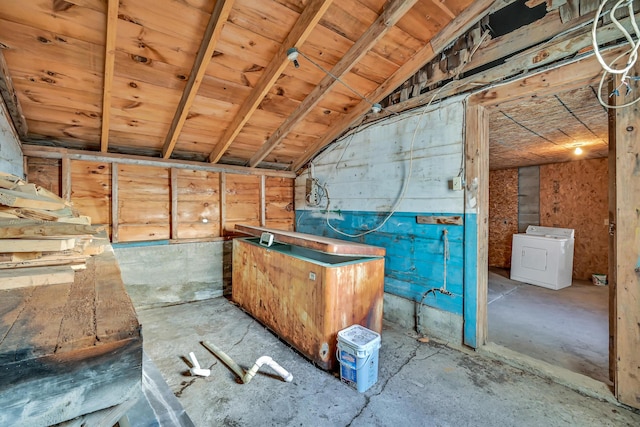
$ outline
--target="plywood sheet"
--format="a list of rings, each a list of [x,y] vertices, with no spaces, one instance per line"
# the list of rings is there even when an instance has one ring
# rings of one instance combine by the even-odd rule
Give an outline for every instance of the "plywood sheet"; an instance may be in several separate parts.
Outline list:
[[[492,170],[489,175],[489,267],[511,268],[512,235],[518,233],[518,169]]]
[[[540,166],[540,225],[544,226],[570,228],[575,229],[575,242],[573,275],[575,279],[591,280],[591,274],[606,274],[608,267],[608,170],[607,159],[596,159]]]

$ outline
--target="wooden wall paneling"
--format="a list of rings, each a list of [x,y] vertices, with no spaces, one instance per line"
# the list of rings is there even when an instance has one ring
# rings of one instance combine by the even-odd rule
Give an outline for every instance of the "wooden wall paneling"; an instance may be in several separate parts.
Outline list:
[[[220,206],[219,210],[220,216],[220,237],[225,235],[227,203],[226,190],[227,175],[224,171],[220,173],[219,188]]]
[[[25,169],[29,183],[34,183],[48,190],[57,195],[61,195],[61,159],[44,159],[24,156],[27,162],[27,168]]]
[[[171,197],[170,220],[170,239],[177,239],[178,237],[178,171],[176,168],[170,168],[170,193]]]
[[[227,174],[225,186],[225,209],[224,232],[229,233],[234,232],[235,224],[242,224],[259,226],[260,222],[260,201],[259,197],[260,191],[260,178],[256,176],[246,176],[234,174]]]
[[[575,229],[575,240],[573,270],[573,279],[591,280],[591,274],[606,274],[608,267],[608,170],[607,159],[594,159],[540,166],[540,225]]]
[[[260,226],[265,226],[266,224],[266,177],[261,175],[260,180]]]
[[[120,205],[119,196],[118,178],[119,170],[119,165],[113,162],[111,165],[111,241],[116,244],[119,240],[119,203]]]
[[[72,160],[70,168],[71,170],[71,191],[70,200],[74,208],[82,215],[88,215],[91,219],[93,224],[103,224],[109,228],[111,224],[112,211],[111,206],[112,197],[111,190],[113,186],[111,168],[111,164],[104,162],[94,162],[78,160]]]
[[[266,177],[266,183],[265,206],[265,227],[280,229],[291,231],[295,231],[294,227],[295,223],[294,194],[295,190],[295,179]]]
[[[148,166],[126,165],[118,165],[118,220],[118,234],[120,241],[134,241],[170,239],[170,185],[169,168],[161,168]]]
[[[518,233],[518,169],[492,170],[489,175],[489,206],[488,263],[489,267],[510,268],[511,264],[512,235]]]
[[[220,174],[215,172],[185,170],[178,170],[177,187],[177,236],[172,238],[187,239],[221,237],[220,230]]]
[[[61,176],[62,192],[61,196],[66,202],[70,201],[71,197],[72,180],[71,169],[71,160],[66,156],[62,158],[61,167]]]
[[[615,154],[615,230],[613,241],[616,263],[614,271],[615,297],[614,331],[615,335],[614,352],[616,364],[614,381],[616,398],[624,404],[640,408],[640,327],[640,311],[637,306],[640,299],[640,219],[637,214],[640,209],[640,175],[637,164],[640,151],[638,144],[640,125],[640,112],[637,103],[631,107],[619,108],[612,113],[615,128],[610,134]],[[631,80],[630,84],[633,94],[640,92],[640,83],[636,80]],[[613,102],[620,104],[628,101],[623,97],[612,97]],[[632,70],[633,77],[640,73],[640,67],[637,63]],[[616,78],[616,87],[620,78]]]

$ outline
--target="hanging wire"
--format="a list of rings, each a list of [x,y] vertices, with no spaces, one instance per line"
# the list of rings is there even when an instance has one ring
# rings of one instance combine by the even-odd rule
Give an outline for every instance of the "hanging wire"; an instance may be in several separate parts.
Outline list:
[[[389,110],[381,105],[382,104],[372,102],[365,96],[348,84],[342,80],[339,76],[335,75],[304,53],[297,49],[298,54],[303,57],[307,60],[313,65],[320,70],[331,77],[336,81],[340,83],[363,100],[371,105],[372,109],[378,109],[383,110],[392,114],[399,115],[396,112]]]
[[[605,80],[608,74],[621,74],[621,84],[613,90],[609,97],[616,96],[623,96],[620,92],[620,88],[625,90],[624,97],[632,92],[630,81],[640,79],[628,75],[636,63],[638,58],[638,49],[640,49],[640,29],[635,19],[632,0],[618,0],[609,11],[609,16],[612,22],[624,36],[630,45],[629,49],[617,57],[609,64],[606,63],[600,52],[597,40],[597,26],[600,18],[606,14],[602,12],[608,0],[603,0],[600,4],[596,12],[592,28],[592,41],[595,55],[603,70],[598,89],[598,99],[601,105],[607,108],[616,109],[630,106],[640,101],[640,97],[622,105],[612,105],[602,99],[602,92]],[[619,9],[627,7],[631,24],[636,37],[635,39],[624,27],[614,15]],[[613,64],[624,57],[627,57],[625,66],[621,68],[613,68]]]

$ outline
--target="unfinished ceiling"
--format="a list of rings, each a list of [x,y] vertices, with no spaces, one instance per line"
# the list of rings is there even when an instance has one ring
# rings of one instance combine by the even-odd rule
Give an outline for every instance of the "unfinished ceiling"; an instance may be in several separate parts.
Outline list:
[[[599,104],[597,97],[597,87],[589,86],[543,98],[536,98],[493,109],[490,114],[490,169],[502,169],[605,157],[608,155],[608,121],[606,109]],[[576,147],[580,147],[584,152],[579,156],[574,153]]]
[[[5,82],[13,86],[17,100],[17,127],[23,141],[77,149],[296,170],[313,155],[370,110],[371,104],[382,99],[469,27],[488,8],[492,1],[452,0],[200,0],[67,0],[31,1],[3,0],[0,9],[0,58]],[[300,52],[298,69],[287,58],[287,51],[295,46]],[[338,82],[321,68],[340,78]]]

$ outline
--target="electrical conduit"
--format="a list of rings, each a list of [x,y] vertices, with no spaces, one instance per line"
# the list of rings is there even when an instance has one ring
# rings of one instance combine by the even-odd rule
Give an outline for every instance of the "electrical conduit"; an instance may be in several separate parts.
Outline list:
[[[207,341],[203,341],[201,344],[227,365],[241,380],[243,384],[249,383],[261,367],[266,364],[287,382],[291,382],[293,378],[293,375],[283,368],[269,356],[263,356],[257,359],[251,369],[246,372],[225,353],[215,345]]]

